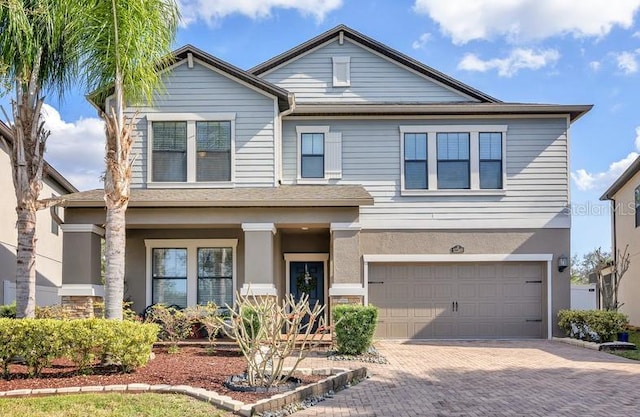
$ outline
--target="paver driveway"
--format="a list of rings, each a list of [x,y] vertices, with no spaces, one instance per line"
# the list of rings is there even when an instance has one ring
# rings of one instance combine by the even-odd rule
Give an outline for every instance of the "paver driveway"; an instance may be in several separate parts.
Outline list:
[[[605,353],[549,341],[476,341],[472,342],[438,342],[419,344],[405,344],[397,342],[377,343],[380,352],[390,360],[390,365],[367,365],[372,377],[309,409],[296,413],[295,417],[312,416],[516,416],[640,416],[640,363]],[[326,361],[318,359],[307,359],[311,361]]]

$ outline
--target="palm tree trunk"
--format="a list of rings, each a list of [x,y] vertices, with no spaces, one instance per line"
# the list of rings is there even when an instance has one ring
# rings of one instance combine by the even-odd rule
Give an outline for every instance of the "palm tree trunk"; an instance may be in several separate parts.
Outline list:
[[[105,274],[105,317],[108,319],[122,320],[122,305],[124,294],[125,254],[126,232],[125,214],[126,210],[126,205],[117,205],[115,206],[108,204],[106,216],[106,228],[105,257],[107,260]]]
[[[36,270],[35,266],[36,256],[35,252],[36,238],[36,211],[34,207],[17,207],[18,218],[17,223],[18,240],[17,245],[17,261],[16,280],[16,314],[18,318],[35,317]]]
[[[133,128],[134,118],[128,120],[128,124],[118,118],[118,112],[112,110],[110,114],[105,113],[101,115],[105,121],[106,135],[106,168],[104,180],[105,201],[107,209],[105,231],[105,264],[105,317],[109,319],[122,320],[122,311],[124,292],[126,229],[126,220],[125,216],[130,194],[131,168],[132,161],[130,156],[133,139],[131,133]]]

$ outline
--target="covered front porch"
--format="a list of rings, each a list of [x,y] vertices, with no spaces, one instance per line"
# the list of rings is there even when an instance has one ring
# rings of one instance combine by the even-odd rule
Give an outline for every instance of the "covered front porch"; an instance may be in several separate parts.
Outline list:
[[[371,197],[361,187],[341,186],[298,186],[289,188],[299,196],[303,187],[311,198],[294,201],[274,187],[271,197],[257,201],[228,201],[229,191],[246,195],[249,190],[181,190],[180,202],[152,201],[157,194],[168,190],[133,190],[127,218],[125,297],[137,312],[143,312],[147,306],[157,303],[174,304],[182,307],[213,302],[220,306],[233,305],[236,291],[280,298],[289,293],[299,296],[304,292],[310,295],[311,301],[331,305],[339,303],[364,303],[364,290],[360,244],[359,205],[370,204]],[[101,192],[97,191],[73,194],[67,202],[64,230],[62,301],[89,316],[92,310],[91,304],[102,298],[103,291],[100,259],[105,211],[97,202]],[[222,191],[227,200],[215,199],[216,191]],[[209,199],[203,200],[203,191],[208,192]],[[264,189],[255,189],[263,195]]]

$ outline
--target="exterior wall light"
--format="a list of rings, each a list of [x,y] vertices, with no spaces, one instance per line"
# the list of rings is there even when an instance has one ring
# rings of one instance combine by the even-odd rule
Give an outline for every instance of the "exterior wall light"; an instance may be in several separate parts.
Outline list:
[[[563,272],[569,265],[569,261],[568,257],[563,254],[559,256],[557,261],[558,265],[558,270],[559,272]]]

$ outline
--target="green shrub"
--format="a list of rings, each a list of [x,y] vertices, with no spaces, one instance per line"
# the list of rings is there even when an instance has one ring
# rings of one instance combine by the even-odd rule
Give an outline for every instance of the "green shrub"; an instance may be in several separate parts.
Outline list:
[[[8,361],[15,356],[23,358],[27,366],[30,376],[36,376],[55,359],[65,357],[71,359],[78,367],[80,372],[86,372],[89,366],[98,358],[108,356],[126,372],[146,364],[149,359],[152,347],[157,338],[158,329],[156,325],[138,323],[130,321],[116,321],[101,319],[58,320],[54,319],[14,319],[0,318],[0,364],[3,368],[4,378],[8,377]]]
[[[158,337],[159,329],[157,325],[148,323],[141,323],[130,321],[115,322],[109,321],[109,323],[116,323],[119,325],[107,326],[106,331],[107,329],[105,350],[110,357],[112,361],[118,364],[123,372],[129,372],[139,367],[146,365],[149,359],[154,344]]]
[[[240,314],[243,324],[240,328],[242,332],[245,332],[248,338],[255,341],[260,333],[261,323],[261,314],[255,306],[247,305],[243,305],[240,310]]]
[[[187,338],[191,332],[192,324],[190,319],[183,310],[172,306],[168,307],[163,304],[157,304],[148,307],[146,311],[145,322],[159,325],[159,331],[158,338],[164,341],[168,341],[172,343],[174,347],[177,347],[177,343]]]
[[[194,333],[199,334],[204,331],[210,343],[212,344],[223,326],[218,306],[214,302],[210,302],[205,305],[195,305],[184,310],[185,314],[192,325],[192,329]]]
[[[9,361],[18,354],[17,345],[14,341],[17,335],[12,330],[14,329],[10,324],[16,321],[10,318],[0,318],[0,365],[2,368],[3,377],[8,379],[9,371]]]
[[[17,344],[16,349],[20,357],[24,359],[30,376],[38,376],[44,368],[50,366],[53,359],[59,358],[67,355],[67,347],[68,338],[63,336],[66,330],[62,328],[66,324],[64,321],[52,319],[22,319],[18,320],[13,320],[13,330],[16,336],[15,343]]]
[[[347,305],[338,305],[332,309],[336,343],[338,353],[344,354],[357,355],[366,352],[372,343],[377,324],[378,310],[375,306]]]
[[[12,304],[2,305],[0,305],[0,318],[16,318],[16,304],[14,301]]]
[[[613,311],[595,310],[560,310],[558,314],[558,324],[560,328],[564,330],[567,336],[578,339],[597,342],[607,342],[615,339],[617,334],[624,331],[628,322],[628,318],[625,314]]]

